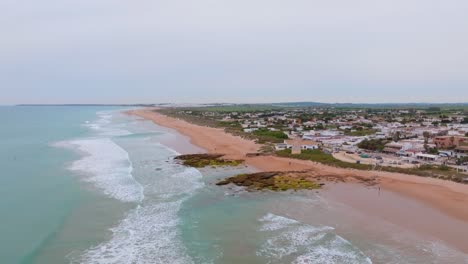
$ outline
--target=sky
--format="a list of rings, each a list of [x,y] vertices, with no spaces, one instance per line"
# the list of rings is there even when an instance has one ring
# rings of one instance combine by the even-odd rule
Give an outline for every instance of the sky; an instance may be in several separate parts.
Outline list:
[[[373,103],[396,102],[468,102],[468,1],[464,0],[200,0],[193,1],[169,0],[0,0],[0,104],[39,103],[208,103],[217,102],[240,103],[301,101]]]

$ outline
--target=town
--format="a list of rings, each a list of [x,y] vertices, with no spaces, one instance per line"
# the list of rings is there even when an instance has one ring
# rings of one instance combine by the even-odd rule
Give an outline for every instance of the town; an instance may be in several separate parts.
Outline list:
[[[275,152],[288,151],[292,154],[298,154],[312,150],[318,150],[342,162],[369,165],[375,167],[416,168],[427,165],[453,169],[460,173],[468,173],[468,110],[462,107],[445,109],[440,107],[408,108],[348,108],[326,107],[281,107],[251,105],[247,106],[233,106],[174,108],[161,110],[167,114],[210,126],[222,127],[229,133],[256,140],[265,146],[261,148],[265,152]]]

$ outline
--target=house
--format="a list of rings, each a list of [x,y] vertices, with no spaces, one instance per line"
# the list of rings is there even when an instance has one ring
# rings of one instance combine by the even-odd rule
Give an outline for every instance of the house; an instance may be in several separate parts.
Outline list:
[[[439,151],[439,156],[444,157],[452,157],[454,154],[454,152],[450,151]]]
[[[434,138],[434,142],[438,148],[445,149],[455,148],[460,146],[463,145],[468,145],[468,137],[454,136],[438,136]]]
[[[292,149],[292,154],[300,154],[302,150],[318,149],[319,147],[319,143],[314,141],[299,139],[301,138],[297,138],[293,139],[285,140],[284,143],[287,147]]]
[[[457,158],[468,157],[468,146],[460,146],[456,148],[455,149],[455,155]]]
[[[258,130],[258,128],[245,128],[243,131],[247,133],[251,133]]]
[[[383,153],[392,154],[396,155],[396,154],[400,152],[403,146],[403,145],[400,144],[395,142],[391,142],[391,143],[386,144],[384,149],[382,151]]]
[[[275,145],[275,149],[278,150],[284,150],[289,148],[288,144],[284,143],[279,143]]]
[[[418,160],[431,161],[436,161],[439,157],[438,155],[434,155],[428,154],[419,153],[415,155]]]

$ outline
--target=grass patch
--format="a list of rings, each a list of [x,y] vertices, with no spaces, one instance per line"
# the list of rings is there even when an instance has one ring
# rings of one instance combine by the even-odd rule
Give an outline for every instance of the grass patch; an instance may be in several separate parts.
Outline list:
[[[334,158],[331,154],[327,154],[319,150],[304,150],[299,154],[291,154],[290,148],[285,150],[277,151],[276,154],[281,157],[294,158],[294,159],[309,160],[336,167],[343,168],[348,168],[360,170],[370,170],[374,169],[382,171],[398,173],[428,177],[438,178],[458,182],[462,182],[463,178],[467,177],[467,175],[456,172],[455,170],[447,166],[423,165],[413,168],[404,168],[385,166],[379,166],[375,167],[372,165],[352,163],[345,162]]]
[[[360,130],[357,130],[353,131],[349,130],[345,130],[345,135],[350,136],[363,136],[372,135],[376,133],[377,131],[373,129],[364,129]]]
[[[299,154],[291,154],[290,148],[285,150],[281,150],[276,152],[277,155],[281,157],[285,157],[298,159],[305,160],[309,160],[317,162],[336,167],[347,168],[351,168],[363,170],[368,170],[372,168],[372,165],[362,164],[350,163],[344,162],[335,158],[331,155],[325,153],[320,150],[304,150]]]
[[[267,129],[260,129],[255,131],[254,130],[253,134],[259,136],[264,136],[273,137],[279,139],[288,139],[288,137],[284,132],[280,131],[271,131]]]
[[[276,143],[281,143],[286,139],[288,139],[288,137],[284,132],[280,131],[271,131],[267,129],[258,129],[260,130],[253,131],[252,133],[255,137],[256,135],[257,142],[261,144],[269,142]]]

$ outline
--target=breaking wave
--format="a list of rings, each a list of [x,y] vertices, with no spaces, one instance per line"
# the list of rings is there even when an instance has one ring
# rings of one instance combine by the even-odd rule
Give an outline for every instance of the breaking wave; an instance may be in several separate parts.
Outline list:
[[[180,238],[178,212],[183,202],[197,189],[203,186],[200,182],[201,173],[194,169],[184,169],[183,171],[165,176],[157,180],[154,185],[146,185],[146,191],[152,193],[151,198],[142,202],[143,203],[129,213],[127,217],[116,227],[112,229],[113,234],[112,239],[87,251],[80,262],[85,263],[167,263],[181,264],[194,263],[188,255]]]
[[[318,263],[322,264],[341,263],[345,264],[366,263],[372,263],[371,260],[349,242],[343,238],[335,234],[332,227],[325,226],[323,227],[316,227],[304,224],[296,220],[276,215],[270,213],[259,219],[262,224],[260,231],[265,232],[267,236],[266,240],[257,252],[257,255],[267,258],[269,263],[284,263],[311,264]]]
[[[74,162],[70,168],[72,170],[81,172],[85,174],[84,180],[92,183],[107,195],[125,202],[140,202],[144,199],[143,188],[132,176],[133,167],[128,154],[124,149],[120,147],[109,138],[98,138],[96,139],[87,139],[70,141],[69,144],[75,146],[77,150],[85,154],[82,158]]]

